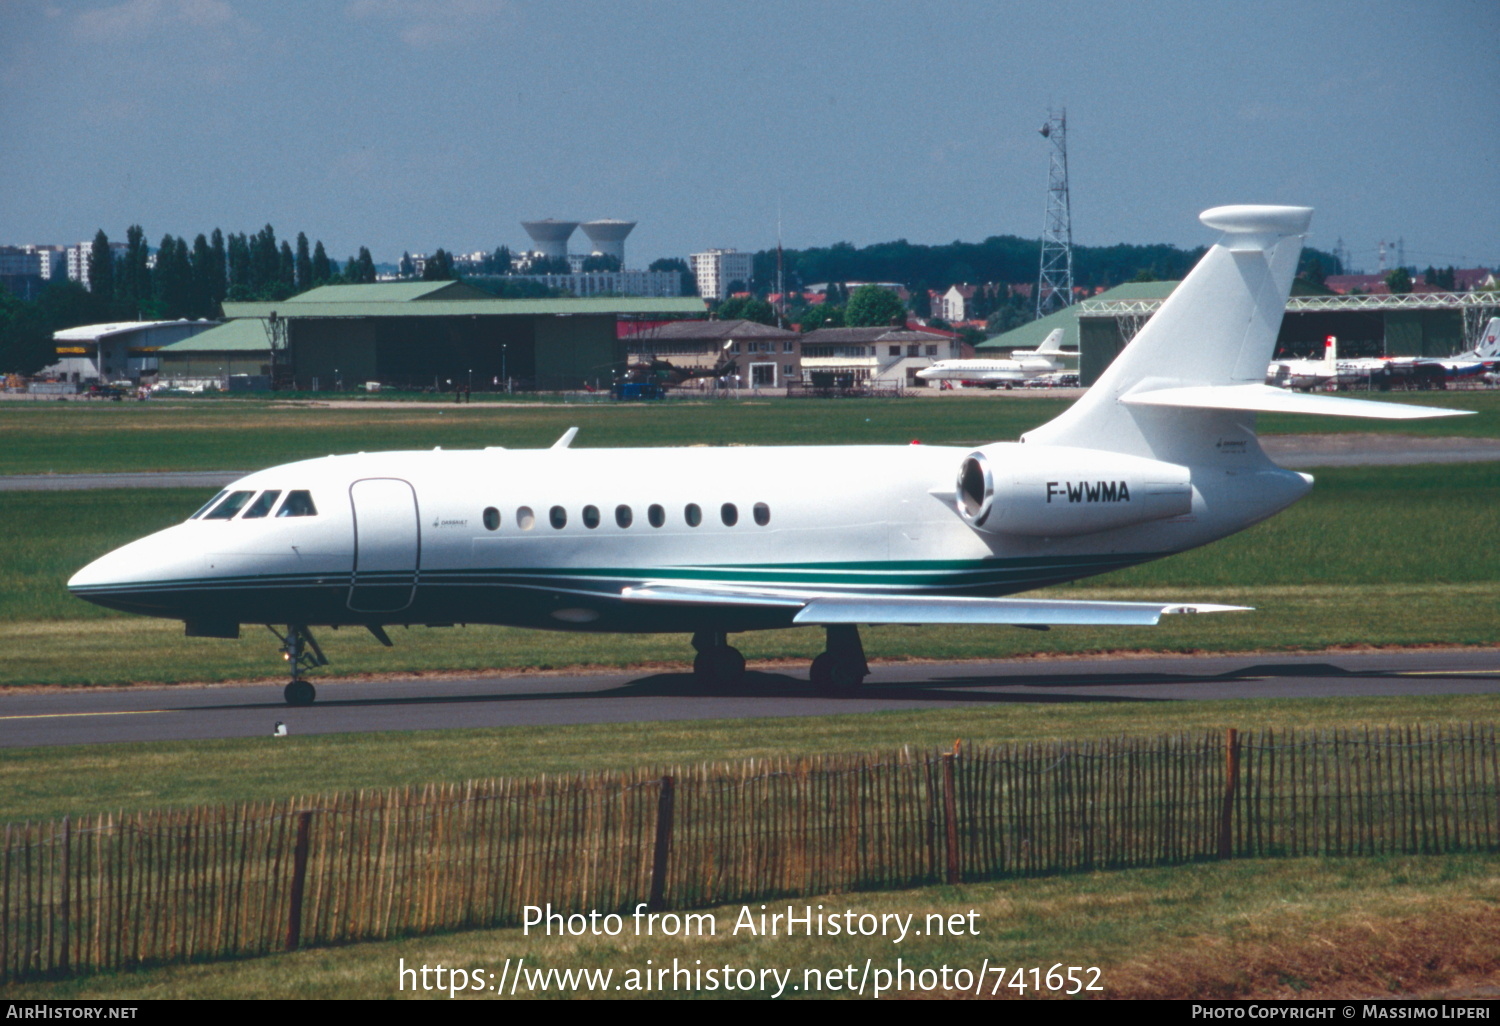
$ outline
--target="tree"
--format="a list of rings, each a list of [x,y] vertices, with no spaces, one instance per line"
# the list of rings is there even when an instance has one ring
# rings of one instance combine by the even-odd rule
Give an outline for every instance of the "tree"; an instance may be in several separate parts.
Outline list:
[[[414,277],[415,273],[415,265],[410,256],[408,251],[404,251],[398,263],[398,276],[404,279]]]
[[[581,265],[582,273],[617,272],[622,268],[618,257],[607,254],[593,254],[586,258]]]
[[[685,260],[681,258],[662,258],[652,262],[647,269],[654,272],[677,271],[680,275],[680,285],[679,294],[683,296],[697,296],[697,285],[696,276],[692,274]]]
[[[428,281],[441,281],[452,280],[456,277],[453,266],[452,256],[442,248],[438,248],[426,260],[421,280]],[[362,257],[366,255],[367,251],[361,250]]]
[[[776,319],[774,310],[770,303],[763,299],[747,296],[745,297],[732,297],[723,301],[715,310],[715,317],[720,320],[742,319],[773,326]]]
[[[127,243],[116,284],[115,295],[117,310],[126,317],[136,318],[140,317],[142,305],[151,299],[150,274],[147,261],[149,254],[143,228],[139,225],[131,225],[127,230]]]
[[[113,250],[104,231],[100,229],[96,234],[90,249],[89,268],[90,290],[106,306],[114,300],[115,282]]]
[[[850,296],[845,313],[845,322],[852,327],[862,326],[899,325],[905,323],[906,309],[894,291],[874,285],[861,285]]]
[[[296,285],[299,290],[305,290],[311,287],[312,281],[312,263],[309,248],[309,242],[305,233],[299,232],[297,236],[297,244],[295,260],[295,269]]]
[[[356,281],[363,283],[372,283],[376,281],[376,271],[371,253],[367,248],[362,246],[359,251]]]
[[[278,253],[277,275],[276,284],[280,287],[276,290],[284,295],[291,293],[296,284],[295,257],[289,243],[283,240],[280,245]]]
[[[215,228],[211,236],[210,245],[211,258],[210,265],[210,283],[211,312],[217,312],[217,306],[225,297],[228,285],[228,269],[225,239],[220,229]]]
[[[1389,290],[1393,294],[1403,294],[1412,292],[1413,282],[1410,274],[1405,267],[1398,267],[1386,274],[1385,281]]]
[[[845,326],[845,312],[843,308],[826,302],[809,306],[798,325],[804,333],[823,328],[833,328]]]
[[[322,241],[318,240],[315,245],[312,260],[312,270],[311,281],[313,285],[321,285],[326,283],[338,273],[337,267],[331,265]]]
[[[0,288],[0,374],[12,373],[29,375],[55,361],[56,356],[52,338],[52,330],[42,313],[40,305],[35,302],[25,302],[14,297],[6,289]]]

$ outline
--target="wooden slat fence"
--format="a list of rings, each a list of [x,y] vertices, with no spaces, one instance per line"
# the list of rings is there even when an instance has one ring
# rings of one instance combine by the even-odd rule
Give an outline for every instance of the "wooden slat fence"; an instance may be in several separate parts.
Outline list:
[[[559,911],[662,909],[1089,869],[1169,864],[1209,858],[1493,851],[1500,846],[1500,759],[1493,725],[1190,736],[966,748],[953,752],[758,760],[658,772],[600,773],[344,793],[317,798],[7,825],[0,854],[0,979],[164,962],[203,961],[320,945],[520,922],[524,906],[549,904]]]

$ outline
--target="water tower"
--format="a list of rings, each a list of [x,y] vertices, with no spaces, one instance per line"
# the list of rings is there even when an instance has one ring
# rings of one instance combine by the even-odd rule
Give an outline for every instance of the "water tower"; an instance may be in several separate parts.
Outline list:
[[[547,219],[539,221],[522,222],[522,226],[534,242],[534,251],[549,259],[567,259],[567,241],[578,226],[577,222],[562,221]]]
[[[582,229],[591,241],[593,248],[592,253],[613,257],[618,260],[621,268],[625,268],[624,255],[624,240],[633,229],[637,222],[612,219],[603,219],[582,223]]]

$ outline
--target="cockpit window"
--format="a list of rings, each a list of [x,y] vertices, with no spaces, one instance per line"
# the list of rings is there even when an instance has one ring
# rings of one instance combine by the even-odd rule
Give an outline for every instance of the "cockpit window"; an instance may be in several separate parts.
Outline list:
[[[221,490],[212,498],[195,512],[189,519],[196,519],[200,517],[207,511],[216,504],[227,494],[227,490]]]
[[[288,493],[286,500],[276,514],[277,518],[284,517],[317,516],[317,511],[309,491],[303,490],[295,490]]]
[[[233,492],[203,517],[207,520],[227,520],[233,518],[245,505],[256,492],[247,490]]]
[[[242,519],[251,519],[267,517],[281,494],[281,490],[268,490],[261,493],[251,505],[244,512]]]

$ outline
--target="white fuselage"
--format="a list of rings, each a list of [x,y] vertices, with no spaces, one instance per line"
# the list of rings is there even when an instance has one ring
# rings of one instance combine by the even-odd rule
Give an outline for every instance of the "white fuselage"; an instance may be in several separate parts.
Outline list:
[[[1043,355],[1034,355],[1003,359],[943,360],[915,373],[922,380],[953,380],[985,385],[1012,383],[1029,380],[1070,369],[1060,361]]]
[[[1086,450],[1048,452],[1056,480],[1011,483],[1007,501],[1067,511],[1074,519],[1066,537],[987,532],[971,526],[957,511],[954,480],[971,449],[920,445],[814,447],[432,451],[371,453],[306,460],[250,474],[226,489],[248,493],[245,510],[268,491],[308,491],[317,515],[189,520],[100,557],[68,582],[75,594],[105,606],[184,620],[206,632],[240,623],[358,624],[487,623],[567,629],[637,631],[742,630],[787,625],[791,615],[777,608],[633,606],[621,591],[650,584],[914,595],[1002,595],[1095,574],[1202,545],[1270,515],[1304,494],[1310,479],[1271,465],[1252,441],[1181,475],[1191,479],[1190,507],[1169,517],[1088,531],[1088,517],[1118,524],[1123,502],[1146,500],[1115,496],[1090,506],[1103,454]],[[1001,478],[1007,464],[1044,451],[1012,442],[983,448]]]

